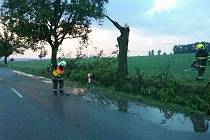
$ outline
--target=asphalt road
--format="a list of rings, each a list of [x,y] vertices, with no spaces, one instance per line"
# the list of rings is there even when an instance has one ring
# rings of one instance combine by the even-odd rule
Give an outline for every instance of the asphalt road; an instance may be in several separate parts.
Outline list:
[[[106,106],[100,105],[93,103],[85,102],[78,98],[72,95],[68,96],[56,96],[52,95],[50,83],[46,83],[38,79],[19,75],[5,68],[0,68],[0,140],[164,140],[162,139],[171,140],[210,140],[210,133],[197,133],[185,131],[170,130],[159,125],[142,119],[137,116],[125,113],[119,111],[111,110]]]

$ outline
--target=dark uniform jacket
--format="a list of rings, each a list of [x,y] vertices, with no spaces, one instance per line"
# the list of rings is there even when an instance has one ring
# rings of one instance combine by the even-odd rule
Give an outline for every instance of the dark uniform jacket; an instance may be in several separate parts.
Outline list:
[[[197,67],[198,68],[205,68],[206,66],[206,65],[208,58],[208,54],[206,50],[200,50],[196,53],[195,58],[195,60],[193,64],[193,66]]]

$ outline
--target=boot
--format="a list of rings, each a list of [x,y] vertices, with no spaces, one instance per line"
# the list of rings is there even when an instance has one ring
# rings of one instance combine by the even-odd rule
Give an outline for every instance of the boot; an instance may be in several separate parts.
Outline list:
[[[64,94],[63,90],[60,90],[59,92],[62,96]]]
[[[57,91],[53,91],[54,96],[55,95],[58,95]]]
[[[203,80],[203,77],[201,76],[199,76],[195,79],[198,80]]]

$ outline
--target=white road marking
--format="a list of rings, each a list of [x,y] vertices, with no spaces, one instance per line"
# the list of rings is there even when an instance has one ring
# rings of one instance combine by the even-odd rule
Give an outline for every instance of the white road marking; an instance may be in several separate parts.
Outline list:
[[[40,76],[38,76],[30,74],[25,73],[20,71],[14,71],[16,70],[12,71],[15,72],[17,74],[29,77],[36,79],[39,79],[46,83],[52,83],[51,79]]]
[[[13,88],[10,89],[15,93],[21,98],[23,98],[23,96]]]
[[[48,83],[52,83],[52,81],[44,80],[42,80],[43,82]]]

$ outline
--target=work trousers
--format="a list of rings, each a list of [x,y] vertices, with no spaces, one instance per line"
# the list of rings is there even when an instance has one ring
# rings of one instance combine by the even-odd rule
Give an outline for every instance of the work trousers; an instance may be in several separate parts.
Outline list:
[[[63,78],[54,78],[52,79],[53,87],[53,92],[56,93],[58,89],[59,86],[59,92],[62,93],[63,93],[64,82]]]
[[[200,76],[201,78],[204,73],[205,69],[205,68],[197,68],[199,78]]]

